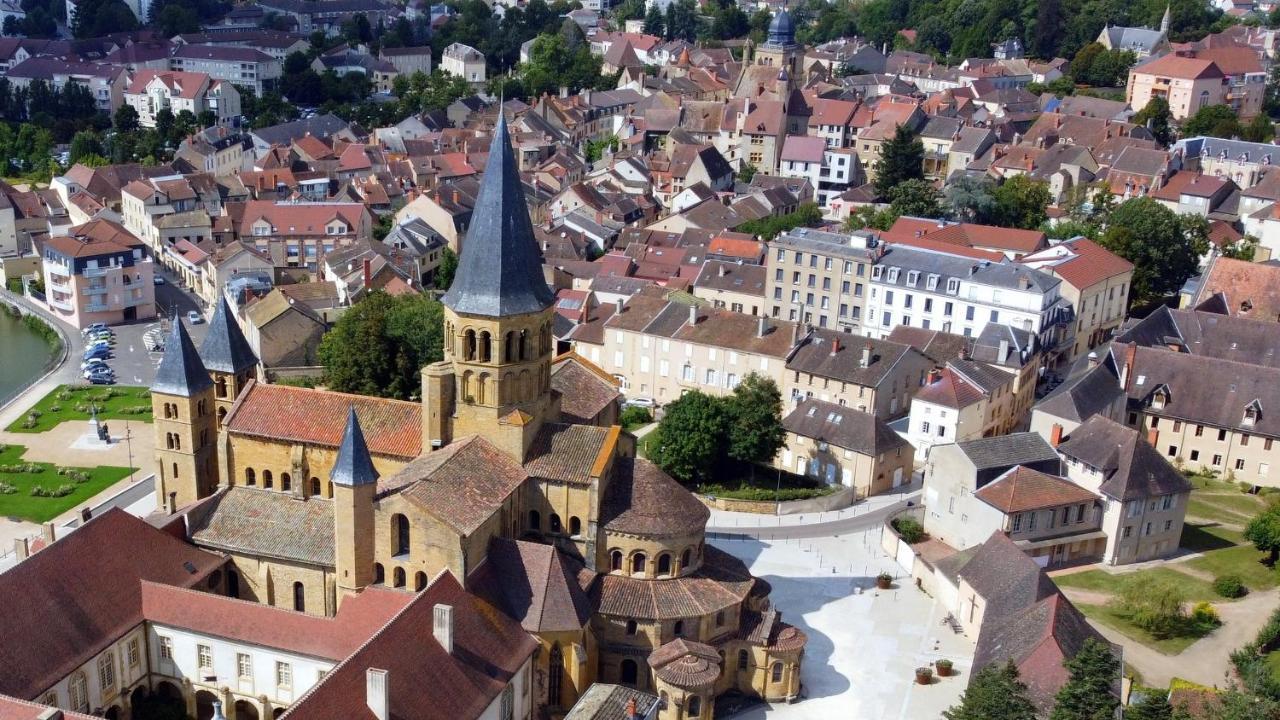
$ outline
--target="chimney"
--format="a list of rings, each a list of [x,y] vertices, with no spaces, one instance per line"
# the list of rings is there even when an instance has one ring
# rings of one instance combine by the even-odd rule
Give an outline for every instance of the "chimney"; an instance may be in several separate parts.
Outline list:
[[[689,308],[689,317],[688,321],[690,325],[696,325],[698,322],[698,307],[695,305],[691,305]]]
[[[720,264],[718,270],[718,277],[725,277],[728,273],[728,269],[724,264]]]
[[[636,698],[629,698],[626,705],[626,720],[638,720],[642,717],[639,713]]]
[[[371,286],[372,275],[371,266],[371,259],[365,258],[363,261],[363,286],[367,291]]]
[[[1096,352],[1091,351],[1087,357],[1088,368],[1098,367],[1100,360]]]
[[[758,318],[757,329],[757,337],[764,337],[768,329],[767,319],[763,314]]]
[[[64,716],[63,712],[59,709],[55,708],[47,708],[36,716],[36,720],[63,720]]]
[[[831,356],[836,356],[840,349],[840,342],[838,336],[832,339],[830,352]]]
[[[51,522],[47,522],[42,525],[41,531],[42,537],[46,544],[51,544],[56,541],[55,530],[55,525]]]
[[[1153,447],[1157,446],[1160,432],[1158,428],[1149,428],[1147,435],[1147,443]]]
[[[389,674],[387,670],[368,668],[366,672],[366,704],[377,720],[389,720]]]
[[[16,538],[14,542],[14,551],[16,559],[19,561],[26,559],[30,554],[28,542],[29,542],[27,538]]]
[[[443,604],[435,604],[433,615],[433,634],[435,638],[448,653],[452,654],[454,649],[454,622],[452,606]]]
[[[1136,343],[1131,343],[1126,347],[1125,354],[1125,359],[1121,371],[1119,380],[1123,389],[1127,394],[1132,380],[1133,367],[1135,362],[1137,346]]]
[[[872,345],[869,343],[865,343],[862,351],[860,365],[863,368],[868,368],[871,362],[872,350]]]
[[[619,315],[623,314],[625,302],[622,298],[618,298],[615,302],[616,306],[615,311],[615,315]]]
[[[1063,426],[1060,424],[1054,423],[1051,428],[1051,432],[1049,442],[1052,447],[1057,448],[1061,441],[1063,434]]]
[[[791,346],[793,347],[797,346],[800,338],[800,324],[798,321],[793,324]]]
[[[929,371],[927,378],[926,384],[931,385],[940,381],[941,377],[941,369],[935,368]]]
[[[1010,347],[1008,339],[1002,339],[999,344],[998,357],[998,362],[1004,363],[1008,358]]]

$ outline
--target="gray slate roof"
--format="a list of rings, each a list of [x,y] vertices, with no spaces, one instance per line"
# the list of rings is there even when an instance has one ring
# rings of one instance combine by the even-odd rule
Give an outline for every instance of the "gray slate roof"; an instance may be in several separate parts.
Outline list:
[[[303,501],[287,493],[244,487],[232,487],[210,497],[193,510],[189,519],[192,542],[199,546],[236,553],[261,556],[327,567],[334,566],[334,516],[331,500],[313,497]]]
[[[372,461],[353,405],[349,410],[346,427],[330,477],[333,483],[352,487],[376,483],[379,475]]]
[[[214,314],[209,324],[209,331],[201,347],[200,354],[206,368],[212,371],[235,374],[254,367],[258,364],[258,360],[243,333],[225,297],[221,296]]]
[[[881,453],[908,444],[905,440],[876,415],[832,403],[809,398],[799,403],[795,409],[783,419],[783,426],[789,432],[873,457]]]
[[[191,397],[213,385],[212,379],[203,364],[181,319],[175,319],[172,332],[168,342],[151,389],[155,392],[185,397]]]
[[[1093,416],[1061,442],[1058,449],[1063,455],[1077,460],[1102,471],[1105,478],[1099,489],[1105,494],[1120,501],[1151,498],[1165,495],[1189,492],[1192,488],[1186,477],[1179,471],[1155,448],[1146,442],[1137,431],[1103,416]]]
[[[472,217],[472,224],[467,233],[454,283],[442,301],[456,313],[492,317],[527,314],[543,310],[552,304],[554,297],[542,274],[541,259],[510,140],[505,114],[500,113]]]
[[[979,470],[989,468],[1006,467],[1058,460],[1058,454],[1039,434],[1031,432],[1022,432],[1008,435],[976,439],[957,443],[959,448]]]
[[[1073,373],[1070,377],[1034,406],[1034,410],[1074,422],[1082,422],[1103,411],[1124,395],[1110,363],[1104,361],[1107,354],[1104,347],[1095,351],[1100,357],[1099,365],[1088,367],[1088,358],[1081,359],[1085,369]]]

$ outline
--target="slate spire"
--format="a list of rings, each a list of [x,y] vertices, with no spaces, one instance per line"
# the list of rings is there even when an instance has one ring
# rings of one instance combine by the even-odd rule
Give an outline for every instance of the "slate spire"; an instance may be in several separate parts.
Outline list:
[[[500,317],[538,312],[549,307],[555,298],[543,278],[541,254],[536,241],[504,114],[499,105],[499,118],[490,147],[488,159],[453,284],[442,300],[455,313],[491,317]]]
[[[209,331],[201,347],[201,355],[208,370],[231,374],[237,374],[258,364],[258,359],[246,339],[225,297],[221,296],[209,325]]]
[[[175,318],[171,334],[166,344],[164,353],[151,389],[155,392],[184,397],[191,397],[213,385],[212,380],[180,318]]]
[[[349,410],[346,427],[330,477],[333,484],[353,487],[375,483],[379,476],[373,464],[353,405]]]

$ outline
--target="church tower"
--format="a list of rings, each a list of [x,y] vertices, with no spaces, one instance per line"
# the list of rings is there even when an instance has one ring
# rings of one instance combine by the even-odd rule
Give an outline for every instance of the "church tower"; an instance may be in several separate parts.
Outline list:
[[[156,487],[157,506],[171,511],[212,494],[218,484],[215,456],[214,382],[197,353],[192,341],[180,319],[176,319],[151,391],[158,475]]]
[[[465,238],[454,283],[444,297],[444,361],[423,368],[424,451],[437,449],[460,437],[478,433],[522,463],[533,439],[544,422],[558,418],[559,412],[550,392],[550,371],[554,348],[552,336],[553,294],[543,278],[542,265],[504,115],[500,113],[469,229]]]
[[[256,373],[258,359],[245,337],[225,297],[221,296],[209,325],[209,331],[200,351],[200,355],[213,380],[217,426],[220,430],[223,419],[247,383]]]
[[[756,64],[768,65],[779,67],[780,73],[785,72],[788,79],[800,81],[802,48],[796,43],[794,22],[784,5],[773,18],[768,29],[766,42],[757,49],[755,59]]]
[[[374,581],[374,498],[378,475],[371,458],[354,407],[349,412],[342,440],[330,476],[333,487],[333,498],[336,583],[338,604]]]

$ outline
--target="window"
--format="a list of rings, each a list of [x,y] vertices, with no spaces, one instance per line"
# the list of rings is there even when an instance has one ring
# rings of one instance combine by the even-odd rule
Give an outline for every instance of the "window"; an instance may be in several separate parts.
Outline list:
[[[1220,429],[1218,433],[1218,441],[1221,442],[1225,441],[1227,438],[1227,431],[1224,429]]]
[[[238,676],[242,678],[251,678],[253,675],[252,664],[252,660],[250,655],[246,653],[237,653],[237,668]]]
[[[290,663],[277,661],[276,666],[276,685],[282,687],[291,687],[292,683],[292,672]]]
[[[749,654],[747,650],[743,649],[738,652],[737,666],[739,670],[744,670],[748,668],[749,664]]]
[[[213,666],[212,652],[210,646],[201,644],[197,646],[197,653],[198,667],[203,670],[211,670]]]
[[[89,711],[89,704],[87,690],[87,678],[83,672],[79,672],[72,676],[68,684],[68,689],[70,701],[70,709],[77,712],[86,713]]]
[[[1174,495],[1166,495],[1161,498],[1161,510],[1168,510],[1173,506],[1175,497]]]
[[[783,671],[783,666],[781,662],[776,662],[772,665],[771,672],[771,681],[776,683],[782,681]]]
[[[633,636],[637,634],[637,630],[638,628],[636,620],[628,620],[625,625],[625,634],[628,636]]]
[[[709,385],[715,385],[717,380],[717,372],[713,369],[708,369],[705,373],[705,380],[704,384]]]
[[[1123,530],[1122,537],[1126,539],[1130,538],[1132,534],[1132,526],[1125,526]]]
[[[163,661],[173,661],[173,639],[168,636],[160,636],[159,641],[159,658]]]
[[[1197,425],[1194,432],[1194,437],[1202,437],[1204,430],[1204,425]]]
[[[1177,457],[1178,446],[1174,445],[1169,445],[1167,453],[1169,457]]]
[[[294,610],[300,612],[305,612],[305,587],[302,582],[294,582],[292,587],[293,593],[293,600]]]
[[[970,321],[974,320],[975,314],[975,310],[973,306],[967,306],[965,314],[965,319]]]
[[[105,692],[115,686],[115,676],[114,655],[111,653],[105,653],[97,662],[100,689]]]
[[[673,635],[676,637],[684,637],[684,620],[677,620],[673,626]]]
[[[508,684],[503,688],[500,700],[500,720],[513,720],[514,706],[513,697],[514,689],[512,685]]]
[[[1023,515],[1019,513],[1014,515],[1012,521],[1011,532],[1017,532],[1021,530],[1022,520]]]
[[[687,700],[687,708],[686,716],[692,718],[700,717],[701,713],[701,697],[694,695],[696,696],[690,696]]]
[[[1200,456],[1199,450],[1192,450],[1190,453],[1190,461],[1198,461]]]
[[[1223,458],[1221,454],[1215,454],[1212,456],[1212,460],[1211,464],[1214,466],[1221,466]]]
[[[1234,464],[1235,470],[1245,470],[1245,459],[1237,459]]]
[[[646,556],[642,553],[637,553],[632,558],[632,573],[644,573],[646,568]]]

